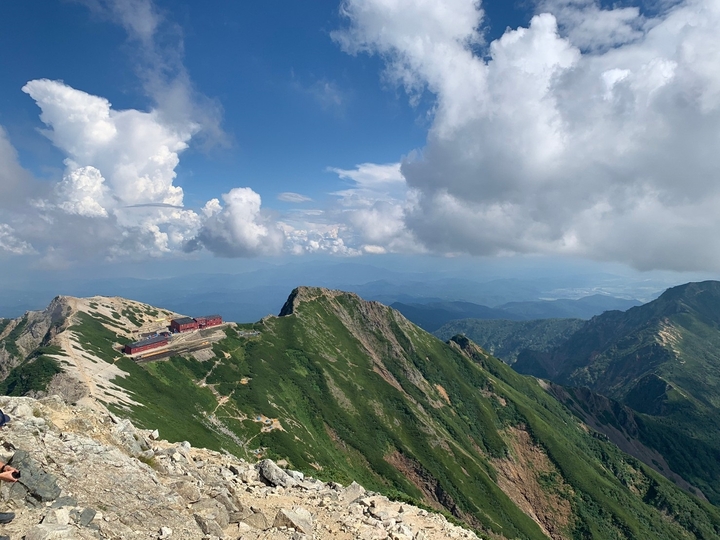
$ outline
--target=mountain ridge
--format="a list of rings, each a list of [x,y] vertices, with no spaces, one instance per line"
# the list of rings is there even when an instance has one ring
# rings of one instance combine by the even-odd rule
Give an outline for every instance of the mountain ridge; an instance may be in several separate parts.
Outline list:
[[[112,413],[133,419],[140,427],[159,429],[164,438],[229,452],[246,459],[285,459],[291,467],[346,484],[355,479],[370,489],[442,509],[492,538],[569,538],[577,536],[644,538],[712,537],[720,527],[720,512],[685,494],[644,465],[596,436],[534,380],[522,376],[461,337],[446,344],[431,336],[387,306],[338,291],[301,287],[292,292],[280,317],[267,317],[252,325],[226,325],[222,337],[201,351],[179,354],[157,362],[137,363],[118,353],[119,346],[159,313],[158,307],[98,297],[77,302],[83,307],[60,326],[70,341],[79,347],[76,357],[95,369],[96,401],[122,390],[128,400],[106,404]],[[44,353],[59,362],[68,361],[62,348]],[[661,511],[673,515],[673,523],[661,519]],[[121,371],[107,381],[99,375]],[[57,334],[46,346],[57,346]]]

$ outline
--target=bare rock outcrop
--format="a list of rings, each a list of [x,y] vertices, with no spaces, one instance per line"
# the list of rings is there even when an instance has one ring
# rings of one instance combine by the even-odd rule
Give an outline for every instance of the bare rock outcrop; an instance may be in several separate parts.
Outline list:
[[[354,540],[358,539],[433,540],[452,538],[478,538],[473,532],[457,527],[441,516],[367,491],[355,483],[347,487],[310,478],[298,472],[284,470],[268,459],[256,465],[225,453],[191,447],[187,442],[175,443],[159,440],[156,432],[136,428],[130,423],[96,407],[72,406],[55,397],[41,399],[0,397],[0,407],[13,418],[0,434],[2,459],[15,463],[23,474],[20,483],[0,485],[0,509],[18,514],[12,523],[0,527],[0,533],[27,540],[72,539],[93,539],[232,540]]]
[[[11,321],[0,333],[0,340],[13,335],[13,347],[5,345],[0,349],[0,376],[4,377],[12,368],[16,366],[31,352],[41,345],[49,343],[62,325],[70,311],[66,297],[60,296],[54,298],[45,310],[39,311],[29,311],[24,316]]]

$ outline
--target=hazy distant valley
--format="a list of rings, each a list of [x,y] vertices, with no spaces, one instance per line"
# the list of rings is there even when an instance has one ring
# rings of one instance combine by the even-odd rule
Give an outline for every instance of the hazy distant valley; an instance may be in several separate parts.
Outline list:
[[[221,314],[225,319],[238,322],[254,322],[267,315],[278,313],[290,291],[300,283],[353,292],[368,300],[376,300],[388,305],[398,302],[403,304],[464,303],[477,304],[493,309],[504,307],[494,318],[526,319],[568,317],[589,318],[608,309],[623,309],[656,298],[672,281],[589,272],[578,269],[552,269],[545,272],[509,272],[503,268],[461,267],[454,269],[415,268],[412,260],[389,268],[351,262],[329,264],[325,262],[299,261],[284,265],[258,264],[243,272],[227,273],[184,272],[179,277],[119,278],[91,276],[77,278],[71,271],[52,278],[30,276],[27,281],[3,282],[0,286],[0,316],[17,317],[29,310],[41,310],[58,294],[81,297],[98,295],[120,296],[173,310],[180,313],[200,312]],[[469,317],[460,313],[454,319]]]

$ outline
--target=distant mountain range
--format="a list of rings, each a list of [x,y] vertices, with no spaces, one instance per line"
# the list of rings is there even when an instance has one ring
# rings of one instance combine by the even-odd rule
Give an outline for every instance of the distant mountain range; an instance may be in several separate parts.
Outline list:
[[[434,332],[448,322],[463,319],[485,319],[492,320],[499,319],[515,321],[526,320],[564,318],[589,319],[608,310],[625,310],[642,303],[638,301],[623,299],[602,295],[593,295],[574,300],[565,299],[511,302],[493,308],[468,302],[447,302],[409,303],[396,302],[390,305],[413,322],[429,332]]]
[[[289,292],[300,283],[356,293],[366,300],[376,300],[388,305],[398,302],[409,304],[462,301],[495,308],[512,303],[534,302],[549,298],[574,299],[601,293],[601,301],[608,302],[607,297],[651,299],[668,287],[664,281],[630,278],[604,273],[575,274],[563,267],[542,272],[529,269],[513,277],[497,277],[503,273],[481,268],[464,272],[417,268],[413,264],[397,265],[395,269],[379,267],[364,263],[315,261],[297,257],[291,264],[254,263],[242,271],[218,273],[197,270],[200,265],[177,269],[178,276],[147,278],[76,276],[74,272],[31,275],[24,281],[0,280],[0,316],[17,317],[29,310],[41,310],[58,294],[79,297],[99,295],[120,296],[184,313],[219,313],[228,320],[239,322],[253,322],[269,314],[277,314]],[[550,317],[570,317],[587,318],[606,309],[626,309],[628,305],[606,304],[586,310],[577,311],[574,301],[570,300],[571,309],[563,309],[563,300],[549,305],[542,301],[540,305],[542,314],[530,313],[532,306],[519,306],[506,310],[523,320]]]
[[[716,539],[720,530],[720,510],[687,492],[694,488],[688,483],[679,488],[639,460],[623,452],[556,398],[548,384],[520,375],[462,335],[443,342],[413,324],[392,308],[340,291],[303,287],[294,290],[277,316],[267,317],[256,323],[212,328],[176,337],[174,353],[160,361],[135,361],[119,352],[120,347],[177,316],[169,310],[116,297],[55,298],[47,309],[0,322],[0,367],[3,392],[16,395],[53,393],[78,403],[104,402],[118,417],[130,417],[136,425],[159,430],[162,438],[231,453],[249,460],[268,456],[314,476],[347,484],[353,480],[396,499],[417,502],[447,514],[478,531],[483,538],[528,540],[586,538],[675,540],[681,538]]]

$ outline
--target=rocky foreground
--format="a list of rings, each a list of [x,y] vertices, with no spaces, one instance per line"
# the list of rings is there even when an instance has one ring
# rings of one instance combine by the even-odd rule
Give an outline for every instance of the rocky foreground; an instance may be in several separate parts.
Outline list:
[[[23,472],[20,483],[0,485],[1,511],[13,511],[18,515],[11,524],[0,526],[0,534],[10,535],[13,540],[88,539],[211,539],[284,540],[417,539],[478,538],[474,533],[456,526],[439,515],[371,493],[355,483],[346,487],[309,478],[298,472],[284,470],[268,459],[254,465],[231,455],[160,440],[157,433],[140,429],[102,409],[68,405],[58,398],[33,399],[1,397],[0,406],[13,420],[0,431],[0,455]]]

